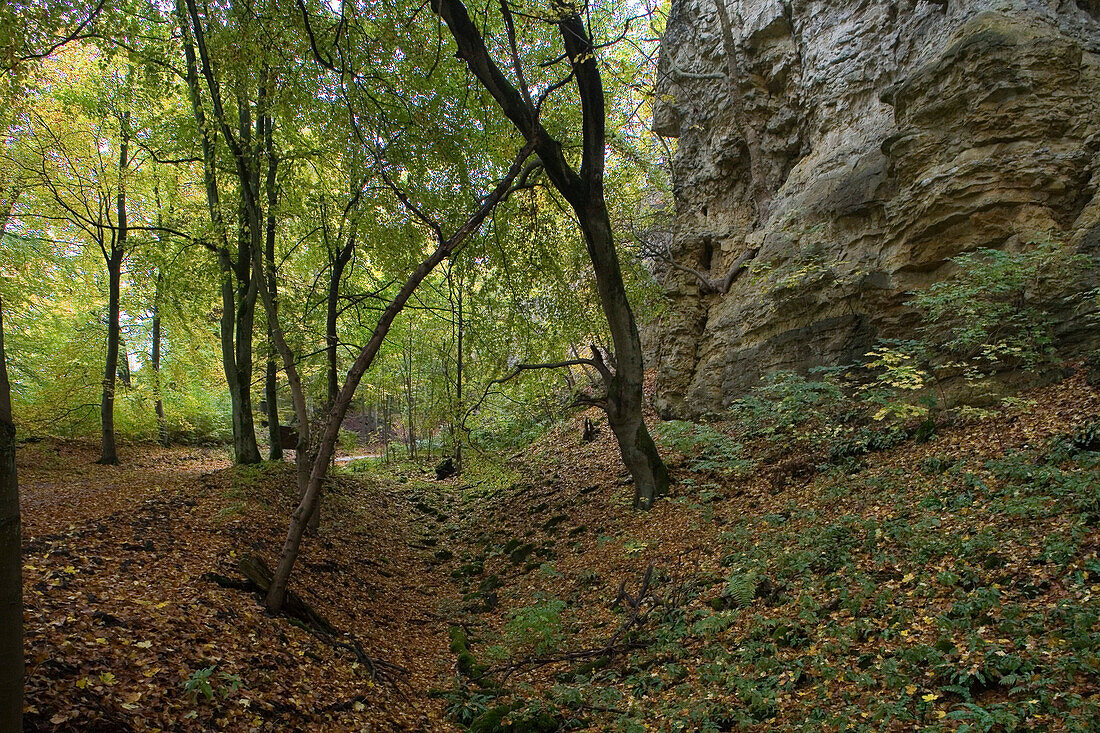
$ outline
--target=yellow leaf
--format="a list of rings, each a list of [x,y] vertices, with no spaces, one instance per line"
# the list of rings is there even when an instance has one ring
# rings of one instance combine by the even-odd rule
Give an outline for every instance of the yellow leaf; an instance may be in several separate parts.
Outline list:
[[[905,693],[911,696],[915,694],[917,690],[917,687],[913,685],[909,685],[905,687]]]
[[[144,649],[148,649],[152,647],[152,642],[147,640],[143,640],[135,644],[136,647]]]
[[[935,693],[930,693],[922,696],[922,700],[926,702],[931,702],[939,698],[939,694]]]
[[[116,680],[114,675],[110,672],[104,672],[99,675],[99,679],[105,684],[114,684]]]
[[[77,689],[83,689],[87,687],[90,683],[89,677],[85,676],[75,682]]]

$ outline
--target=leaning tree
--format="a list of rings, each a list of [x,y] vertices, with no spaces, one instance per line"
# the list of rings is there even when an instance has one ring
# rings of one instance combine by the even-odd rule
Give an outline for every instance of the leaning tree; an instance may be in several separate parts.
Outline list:
[[[603,378],[604,394],[583,400],[603,408],[617,440],[623,461],[634,479],[635,507],[647,508],[668,490],[669,475],[643,419],[643,356],[639,333],[623,279],[604,190],[607,141],[605,93],[597,56],[598,47],[577,6],[558,0],[552,0],[550,13],[544,17],[520,16],[529,23],[555,26],[565,52],[557,58],[534,64],[537,70],[556,69],[558,60],[569,65],[563,77],[529,85],[533,66],[522,57],[514,15],[508,0],[500,0],[500,20],[507,43],[497,50],[515,77],[510,81],[486,43],[486,32],[473,22],[462,0],[431,0],[431,8],[445,23],[458,48],[455,56],[463,62],[518,132],[532,145],[547,178],[571,208],[583,233],[615,351],[606,359],[594,348],[591,358],[572,359],[560,365],[585,365],[595,368]],[[571,84],[578,96],[581,114],[580,141],[571,141],[550,132],[542,121],[542,109],[555,94]],[[566,150],[579,142],[580,166],[575,166]]]

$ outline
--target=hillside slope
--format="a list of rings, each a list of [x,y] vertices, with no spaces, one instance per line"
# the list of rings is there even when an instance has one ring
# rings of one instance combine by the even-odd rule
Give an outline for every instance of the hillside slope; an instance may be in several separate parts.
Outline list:
[[[19,454],[24,501],[30,730],[406,730],[410,731],[879,730],[1095,730],[1100,723],[1100,435],[1100,395],[1078,376],[1024,396],[1016,407],[940,429],[924,444],[909,439],[880,452],[841,451],[805,459],[774,438],[740,442],[736,451],[707,431],[663,428],[677,480],[672,496],[645,514],[630,510],[631,492],[606,429],[591,444],[580,443],[579,419],[567,421],[505,466],[475,455],[468,475],[441,483],[419,468],[362,460],[337,473],[321,538],[308,538],[293,587],[351,642],[355,640],[375,664],[287,619],[265,616],[254,593],[218,584],[236,578],[241,555],[275,553],[294,494],[290,464],[236,470],[208,451],[131,447],[123,468],[90,466],[94,451],[69,444],[28,444]]]

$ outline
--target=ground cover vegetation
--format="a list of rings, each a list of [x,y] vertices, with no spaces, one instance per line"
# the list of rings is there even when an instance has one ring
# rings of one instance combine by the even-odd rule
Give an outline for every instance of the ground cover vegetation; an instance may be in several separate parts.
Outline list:
[[[662,170],[670,152],[646,133],[663,9],[606,3],[467,6],[460,2],[173,3],[13,3],[0,10],[4,144],[0,158],[0,583],[0,728],[39,730],[787,730],[1094,730],[1099,726],[1100,406],[1094,360],[1067,365],[1054,347],[1052,310],[1076,305],[1057,296],[1098,264],[1050,237],[1013,251],[979,250],[957,258],[954,276],[911,296],[912,337],[878,343],[858,365],[766,375],[759,387],[698,423],[656,418],[638,323],[661,322],[646,229],[669,192]]]

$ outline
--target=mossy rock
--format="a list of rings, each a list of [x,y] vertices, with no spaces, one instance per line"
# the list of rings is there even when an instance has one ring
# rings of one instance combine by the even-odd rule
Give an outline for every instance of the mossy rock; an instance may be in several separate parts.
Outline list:
[[[559,514],[552,517],[542,524],[542,529],[547,532],[554,532],[558,525],[567,520],[568,516],[564,514]]]
[[[453,578],[458,579],[483,574],[484,570],[484,564],[480,559],[472,562],[465,564],[454,570],[451,574]]]
[[[450,650],[455,654],[458,672],[480,686],[485,686],[484,677],[488,667],[478,662],[469,649],[468,639],[464,630],[457,626],[452,626],[449,633],[450,639]]]
[[[526,561],[532,553],[536,551],[536,546],[531,543],[526,543],[512,550],[509,554],[509,558],[512,563],[517,565]]]
[[[485,578],[479,583],[478,592],[482,594],[486,594],[498,589],[503,586],[503,582],[496,573]]]
[[[472,722],[469,729],[471,733],[554,733],[561,729],[563,722],[560,718],[547,712],[542,712],[526,714],[518,713],[523,707],[523,702],[517,702],[509,705],[502,705],[491,708],[480,715]],[[503,722],[506,718],[510,719],[507,725]]]
[[[503,547],[503,554],[509,555],[517,549],[523,544],[522,540],[518,538],[513,538],[508,540]]]
[[[587,525],[581,525],[571,529],[568,533],[570,537],[575,537],[585,533],[588,530]]]
[[[443,561],[448,561],[452,559],[454,555],[450,550],[444,549],[439,549],[434,552],[434,556],[436,560]]]

